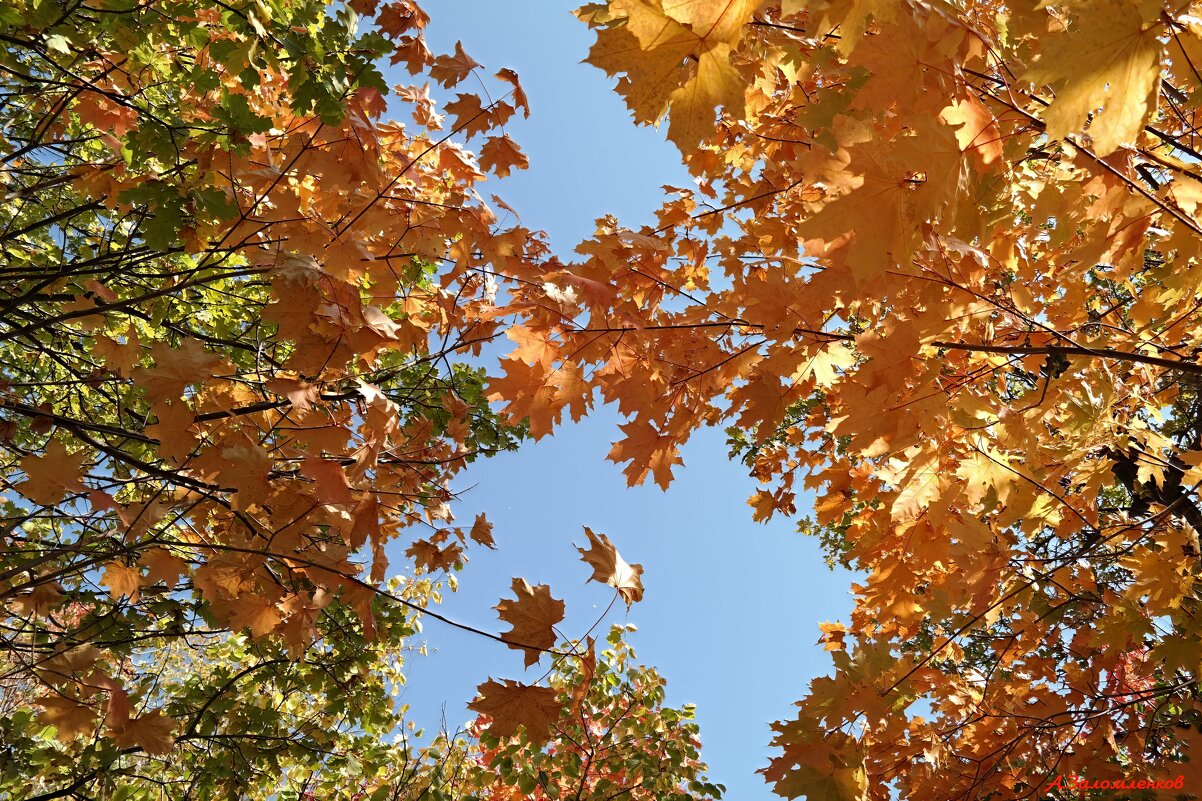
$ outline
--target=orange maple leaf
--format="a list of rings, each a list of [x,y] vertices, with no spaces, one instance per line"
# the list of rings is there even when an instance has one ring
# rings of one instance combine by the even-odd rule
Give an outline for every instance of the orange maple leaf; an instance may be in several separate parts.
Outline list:
[[[61,441],[53,439],[48,444],[44,452],[23,457],[18,463],[18,467],[27,476],[26,480],[15,485],[15,490],[36,503],[51,506],[63,500],[69,492],[80,492],[86,489],[79,480],[82,467],[88,456],[82,451],[70,455]]]
[[[630,487],[643,482],[648,475],[653,475],[657,485],[666,490],[672,481],[672,466],[685,463],[679,455],[678,447],[673,437],[660,433],[650,422],[635,420],[620,426],[627,438],[614,443],[607,458],[616,463],[631,461],[624,471]]]
[[[461,82],[475,69],[482,66],[466,54],[462,46],[462,42],[457,41],[455,47],[455,54],[441,55],[435,58],[430,70],[430,76],[448,88]]]

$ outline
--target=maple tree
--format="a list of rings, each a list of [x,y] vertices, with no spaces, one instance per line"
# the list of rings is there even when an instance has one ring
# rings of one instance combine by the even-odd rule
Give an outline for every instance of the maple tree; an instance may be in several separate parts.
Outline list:
[[[25,798],[247,795],[265,797],[344,792],[372,772],[405,764],[420,773],[439,769],[428,752],[395,751],[385,740],[401,723],[385,692],[400,682],[405,643],[423,619],[458,626],[523,652],[527,666],[552,653],[552,672],[587,655],[554,650],[563,607],[545,587],[514,580],[518,598],[498,607],[511,632],[476,630],[432,610],[470,549],[497,547],[489,519],[456,525],[450,481],[476,458],[516,447],[527,427],[503,422],[484,400],[484,370],[468,360],[499,331],[494,273],[476,264],[543,259],[547,250],[538,234],[499,221],[504,202],[479,195],[479,182],[524,167],[525,157],[503,129],[507,119],[530,111],[516,73],[501,68],[489,100],[464,91],[441,105],[430,98],[429,83],[452,89],[482,67],[462,50],[435,56],[424,43],[426,14],[409,0],[343,4],[313,0],[60,3],[1,3],[0,110],[5,198],[0,207],[0,446],[3,450],[3,526],[0,530],[0,686],[12,715],[4,724],[3,792]],[[546,737],[519,708],[492,718],[512,736]],[[637,573],[612,577],[597,563],[593,576],[619,593],[642,595]],[[407,68],[417,85],[386,86],[382,62]],[[392,542],[407,559],[404,579],[386,582]],[[506,692],[533,699],[555,690],[505,679]],[[625,565],[607,539],[591,549],[612,566]],[[385,120],[386,93],[407,119]],[[478,703],[496,705],[486,682]]]
[[[1055,3],[826,0],[610,0],[577,11],[596,36],[587,61],[613,76],[637,123],[665,123],[696,185],[672,188],[652,225],[633,230],[606,216],[571,264],[536,274],[513,272],[511,356],[489,390],[513,421],[528,418],[534,437],[550,433],[566,411],[578,419],[601,397],[628,419],[608,458],[625,466],[630,482],[670,483],[681,445],[701,426],[722,425],[762,486],[749,501],[755,520],[798,514],[800,493],[814,491],[814,514],[800,525],[821,536],[831,559],[858,571],[852,619],[822,624],[820,636],[834,659],[834,676],[815,680],[793,719],[778,724],[767,778],[782,796],[816,799],[1033,797],[1058,775],[1197,777],[1202,633],[1197,624],[1202,443],[1198,388],[1200,341],[1198,115],[1202,38],[1196,3],[1106,0]]]
[[[725,789],[706,780],[706,765],[699,760],[700,742],[691,704],[676,710],[664,706],[664,680],[655,669],[636,664],[634,651],[623,637],[633,626],[612,626],[607,639],[609,646],[598,654],[595,643],[587,640],[585,658],[558,661],[546,688],[553,692],[548,718],[551,741],[540,749],[524,736],[515,737],[494,730],[496,723],[485,713],[474,725],[480,732],[474,760],[477,768],[468,781],[480,798],[490,801],[514,801],[518,799],[629,798],[633,801],[651,801],[719,798]],[[582,645],[568,642],[565,649]]]
[[[327,642],[298,661],[277,641],[246,636],[201,635],[153,650],[157,664],[145,689],[179,720],[170,748],[148,749],[105,737],[60,739],[56,733],[71,720],[57,716],[50,727],[38,723],[36,687],[0,686],[1,732],[7,757],[0,765],[0,788],[11,797],[41,797],[68,786],[90,797],[153,798],[163,797],[348,798],[395,801],[428,798],[475,798],[487,801],[522,798],[604,797],[615,793],[638,799],[719,797],[723,788],[706,780],[692,710],[663,706],[663,679],[651,668],[636,664],[622,626],[611,629],[608,648],[598,652],[590,641],[586,659],[557,660],[546,680],[557,700],[554,728],[547,742],[534,742],[520,733],[501,737],[490,730],[491,719],[481,717],[462,729],[426,736],[407,719],[408,707],[393,701],[405,682],[404,667],[419,656],[413,643],[420,618],[396,605],[381,609],[378,637]],[[433,588],[427,579],[403,587],[394,579],[388,587],[426,604]],[[86,645],[70,656],[70,668],[78,670],[99,653]],[[69,660],[61,660],[48,669],[62,672]]]
[[[1202,733],[1202,630],[1196,625],[1202,459],[1199,108],[1202,8],[1144,0],[1069,0],[1056,4],[863,0],[609,0],[577,11],[596,36],[586,60],[613,77],[637,123],[665,125],[696,185],[671,189],[653,224],[634,231],[607,215],[571,262],[553,256],[537,232],[502,223],[476,186],[528,163],[503,126],[529,106],[513,71],[495,72],[500,100],[460,91],[479,66],[462,48],[436,57],[424,45],[425,13],[409,0],[351,2],[20,4],[5,0],[2,72],[3,157],[0,439],[6,452],[0,586],[6,678],[39,698],[33,724],[53,729],[57,798],[90,779],[61,754],[99,732],[95,754],[164,756],[195,731],[172,715],[199,708],[157,694],[152,655],[194,635],[213,636],[219,662],[247,644],[296,667],[313,650],[374,664],[357,642],[396,648],[414,614],[433,615],[434,585],[386,589],[386,543],[400,539],[419,575],[453,570],[469,548],[496,545],[488,519],[454,525],[449,481],[472,460],[587,414],[600,397],[627,418],[609,455],[634,483],[670,485],[683,443],[701,426],[723,425],[761,487],[749,501],[754,520],[799,513],[799,495],[814,491],[814,513],[799,522],[858,575],[852,619],[822,623],[818,633],[834,665],[777,729],[766,777],[780,795],[814,799],[1005,798],[1037,795],[1058,775],[1130,776],[1202,778],[1190,753]],[[577,765],[585,749],[550,744],[592,695],[590,651],[577,641],[556,649],[564,607],[548,587],[518,578],[496,609],[509,632],[479,632],[519,652],[526,666],[551,658],[548,683],[488,677],[470,707],[481,714],[477,783],[500,799],[626,780],[617,763],[588,776],[537,770],[552,753]],[[627,605],[642,598],[641,569],[589,529],[581,558]],[[517,346],[490,379],[469,358],[502,334]],[[420,76],[386,101],[381,58]],[[656,792],[717,793],[673,773]],[[696,769],[693,730],[668,737]],[[657,711],[660,698],[633,678],[625,691]],[[364,717],[345,736],[385,731]],[[307,700],[320,717],[330,685]],[[432,100],[430,80],[455,96]]]

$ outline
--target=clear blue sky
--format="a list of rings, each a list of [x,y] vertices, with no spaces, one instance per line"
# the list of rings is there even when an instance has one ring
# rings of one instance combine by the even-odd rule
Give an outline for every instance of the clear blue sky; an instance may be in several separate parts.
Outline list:
[[[755,525],[745,501],[755,487],[742,465],[729,462],[721,430],[702,431],[684,450],[685,464],[667,493],[653,486],[628,489],[619,467],[603,458],[618,433],[615,413],[604,408],[581,424],[564,426],[554,436],[472,466],[455,512],[462,522],[483,510],[495,525],[498,552],[475,551],[460,577],[461,591],[447,599],[441,611],[460,621],[492,630],[502,629],[491,606],[508,593],[512,575],[547,584],[567,603],[566,636],[582,633],[613,597],[607,587],[583,583],[589,572],[572,545],[584,543],[583,524],[610,536],[628,561],[643,563],[646,598],[627,613],[620,603],[609,621],[636,623],[639,631],[630,638],[643,662],[656,665],[667,679],[669,704],[696,703],[705,759],[732,801],[776,798],[754,771],[768,762],[769,721],[788,717],[812,677],[828,673],[830,658],[816,645],[818,621],[848,616],[850,575],[827,570],[815,541],[799,536],[789,519]],[[503,3],[487,0],[426,0],[422,5],[433,17],[427,35],[435,52],[450,52],[457,39],[491,73],[504,66],[518,71],[534,110],[529,120],[516,119],[507,129],[531,157],[531,169],[483,190],[500,193],[530,228],[543,229],[566,262],[573,247],[593,232],[595,218],[608,211],[632,228],[651,221],[664,184],[689,184],[676,152],[655,129],[636,128],[605,74],[581,62],[593,37],[569,12],[575,5],[545,0]],[[411,661],[406,700],[419,723],[436,726],[443,712],[452,728],[472,718],[465,706],[486,676],[533,680],[544,672],[540,666],[523,672],[521,653],[429,620],[424,633],[432,655]],[[407,74],[393,72],[390,79],[408,82]],[[470,78],[463,91],[480,91]]]

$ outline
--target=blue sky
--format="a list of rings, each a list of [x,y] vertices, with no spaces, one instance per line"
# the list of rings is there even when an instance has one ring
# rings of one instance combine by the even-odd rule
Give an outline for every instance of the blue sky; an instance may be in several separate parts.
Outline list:
[[[547,585],[567,603],[566,636],[582,634],[613,597],[608,587],[583,583],[590,572],[572,545],[584,543],[583,526],[608,534],[628,561],[644,564],[645,599],[627,612],[619,602],[607,621],[634,623],[639,629],[630,639],[644,663],[656,665],[667,679],[669,704],[695,703],[711,779],[725,784],[733,801],[776,798],[754,771],[768,762],[769,721],[787,717],[813,677],[829,672],[830,659],[817,644],[817,622],[848,616],[850,575],[826,568],[816,542],[798,535],[789,519],[753,524],[746,500],[755,487],[742,465],[729,461],[722,431],[704,430],[684,448],[685,465],[667,493],[654,486],[627,488],[620,467],[604,459],[621,421],[605,407],[580,424],[563,426],[554,436],[472,466],[459,486],[458,519],[468,522],[482,510],[495,525],[497,552],[475,551],[460,578],[461,591],[447,598],[441,611],[464,623],[500,631],[493,606],[506,595],[513,575]],[[660,131],[635,127],[603,72],[581,63],[593,36],[569,13],[573,5],[546,0],[500,3],[484,0],[426,0],[423,5],[433,18],[426,34],[435,52],[453,51],[456,38],[490,73],[507,66],[519,73],[533,110],[530,120],[517,119],[506,128],[531,157],[531,169],[483,190],[500,193],[530,228],[543,229],[566,262],[576,244],[593,233],[595,217],[611,212],[631,228],[651,221],[664,184],[687,185],[690,180]],[[521,653],[429,620],[425,633],[432,654],[412,660],[405,699],[418,723],[436,727],[442,715],[453,728],[472,717],[464,706],[486,676],[534,681],[544,672],[539,666],[523,672]],[[391,80],[408,82],[408,75],[394,71]],[[462,91],[481,91],[471,78]]]

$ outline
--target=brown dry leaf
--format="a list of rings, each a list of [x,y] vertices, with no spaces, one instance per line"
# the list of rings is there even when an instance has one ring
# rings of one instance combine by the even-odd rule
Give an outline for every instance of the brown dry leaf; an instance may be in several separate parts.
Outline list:
[[[643,598],[643,588],[641,577],[643,569],[641,564],[628,564],[621,556],[605,534],[596,534],[586,526],[584,530],[589,540],[589,549],[579,548],[582,560],[592,566],[594,571],[590,579],[615,587],[629,606]]]
[[[56,582],[44,582],[36,585],[30,593],[17,597],[13,602],[23,615],[45,615],[60,603],[63,595],[61,585]]]
[[[116,745],[120,748],[140,747],[145,752],[152,755],[162,755],[171,751],[175,741],[174,734],[178,723],[172,718],[164,714],[160,708],[144,715],[127,720],[122,727],[110,731]]]
[[[195,422],[195,413],[187,403],[177,399],[172,403],[161,401],[152,404],[151,408],[158,421],[146,428],[146,434],[159,441],[158,453],[161,458],[178,463],[184,462],[196,446],[198,440],[192,429]]]
[[[630,463],[624,470],[629,486],[636,486],[652,474],[657,485],[666,490],[671,483],[673,466],[684,464],[676,441],[672,436],[661,433],[650,422],[635,420],[620,426],[626,437],[614,443],[607,457],[611,461],[618,463],[629,461]]]
[[[455,47],[455,54],[436,56],[429,72],[432,78],[436,80],[445,87],[450,87],[459,83],[467,77],[473,69],[482,66],[465,53],[461,41],[457,41]]]
[[[499,177],[507,177],[513,169],[522,170],[529,168],[529,159],[508,135],[488,137],[481,149],[479,160],[481,167],[494,173]]]
[[[564,604],[562,600],[555,599],[551,596],[549,586],[544,584],[532,586],[524,579],[513,578],[512,589],[517,597],[517,601],[503,600],[496,606],[500,619],[512,626],[510,630],[502,633],[502,637],[509,641],[508,647],[524,651],[524,663],[527,667],[538,662],[542,652],[554,645],[556,637],[553,627],[564,619]]]
[[[47,659],[38,666],[39,678],[54,686],[59,686],[91,673],[102,654],[100,650],[91,644],[87,644],[64,650]]]
[[[238,443],[225,448],[220,453],[225,462],[225,468],[220,475],[224,485],[235,487],[236,493],[231,497],[234,509],[245,510],[264,501],[270,492],[271,472],[274,460],[271,452],[255,442],[248,441]]]
[[[95,730],[99,716],[97,710],[63,695],[51,694],[38,699],[36,703],[43,709],[36,717],[40,723],[54,726],[56,730],[55,737],[62,742],[67,742],[79,734],[88,734]]]
[[[587,637],[585,653],[580,656],[581,665],[580,680],[578,684],[572,688],[571,703],[573,710],[579,710],[587,696],[593,682],[596,671],[596,654],[594,637]]]
[[[210,352],[196,339],[184,338],[177,349],[162,341],[150,347],[150,354],[156,365],[152,368],[137,368],[132,371],[135,381],[145,388],[148,398],[174,400],[180,396],[186,386],[207,381],[228,366],[225,359]]]
[[[320,399],[321,391],[320,385],[307,382],[296,375],[285,373],[279,373],[272,380],[265,383],[264,387],[272,392],[287,398],[293,408],[302,411],[309,408]]]
[[[317,457],[307,453],[300,465],[300,472],[316,483],[317,497],[323,503],[344,506],[352,506],[354,502],[346,472],[339,461]]]
[[[472,527],[469,532],[469,536],[474,542],[494,550],[496,546],[492,533],[493,529],[493,524],[487,520],[484,513],[480,513],[476,517]]]
[[[530,109],[527,97],[521,85],[517,74],[514,70],[507,68],[502,68],[494,75],[499,79],[508,83],[513,87],[512,91],[513,103],[516,108],[524,109],[524,117],[529,118],[530,114]]]
[[[477,95],[468,93],[458,94],[455,100],[445,105],[446,111],[456,117],[454,128],[468,138],[488,130],[494,125],[490,115]]]
[[[120,343],[106,335],[96,335],[92,350],[93,355],[100,359],[106,369],[122,377],[130,377],[134,368],[140,360],[142,352],[135,328],[131,324],[125,335],[125,343]]]
[[[406,555],[414,558],[415,564],[422,568],[427,572],[435,572],[449,570],[462,561],[462,546],[458,543],[451,543],[444,547],[424,538],[415,542],[405,551]]]
[[[497,681],[490,679],[478,687],[478,696],[467,708],[492,718],[488,730],[503,738],[515,734],[519,726],[524,727],[529,742],[541,744],[550,740],[553,727],[560,716],[562,708],[554,689],[532,685],[525,685],[512,680]]]
[[[962,151],[975,151],[984,165],[988,165],[1003,157],[1003,139],[995,118],[988,108],[976,97],[969,95],[955,101],[941,112],[940,119],[951,126],[956,127],[956,140]]]
[[[277,604],[258,600],[251,596],[240,598],[228,606],[229,615],[227,621],[231,629],[238,630],[245,628],[250,629],[253,639],[258,640],[270,633],[278,626],[282,618]]]
[[[149,570],[142,580],[143,586],[150,586],[160,581],[164,582],[169,589],[174,589],[181,574],[185,573],[188,568],[188,563],[161,546],[146,551],[138,561]]]

